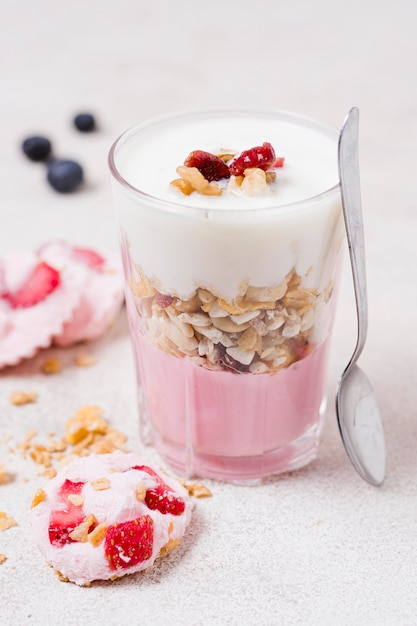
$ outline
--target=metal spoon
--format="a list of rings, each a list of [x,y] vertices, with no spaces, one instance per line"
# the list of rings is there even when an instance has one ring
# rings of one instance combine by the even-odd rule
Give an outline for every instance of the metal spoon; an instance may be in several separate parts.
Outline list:
[[[339,381],[336,396],[336,411],[340,433],[347,453],[353,465],[361,477],[372,485],[379,485],[384,481],[386,456],[383,429],[377,403],[371,386],[366,376],[356,364],[365,344],[367,334],[368,320],[364,239],[360,185],[358,149],[359,109],[354,107],[350,111],[345,121],[339,138],[338,155],[343,211],[354,284],[358,327],[357,344],[350,360]]]

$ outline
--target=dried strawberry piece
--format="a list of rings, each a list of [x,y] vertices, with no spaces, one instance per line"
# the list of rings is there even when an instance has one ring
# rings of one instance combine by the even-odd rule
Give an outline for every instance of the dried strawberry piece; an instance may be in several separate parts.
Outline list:
[[[231,174],[238,176],[243,175],[245,170],[248,168],[258,168],[265,171],[273,166],[276,160],[275,150],[269,142],[264,142],[261,146],[257,146],[243,152],[233,160],[229,167]]]
[[[161,478],[156,472],[147,466],[134,466],[132,469],[146,472],[156,480],[157,484],[155,487],[146,490],[145,502],[149,509],[153,510],[157,510],[164,515],[168,513],[174,515],[181,515],[185,509],[185,502],[180,498],[176,496],[174,492]]]
[[[158,510],[162,515],[171,514],[177,516],[182,514],[185,509],[185,502],[180,498],[176,497],[174,493],[163,483],[153,488],[146,491],[145,502],[149,509],[154,510]]]
[[[151,558],[152,554],[154,533],[152,518],[147,514],[138,518],[110,526],[107,530],[105,537],[105,552],[110,568],[114,570],[130,568]]]
[[[53,510],[50,515],[48,531],[50,543],[55,546],[62,547],[66,544],[74,541],[68,536],[76,527],[83,522],[85,516],[83,512],[82,507],[73,505],[68,498],[69,495],[79,495],[83,489],[84,482],[74,482],[68,479],[63,484],[57,494],[59,499],[64,505],[63,509]]]
[[[85,483],[81,481],[77,482],[72,481],[68,479],[66,479],[61,487],[58,492],[59,499],[66,503],[68,502],[68,496],[73,495],[78,495],[80,494]]]
[[[231,178],[230,177],[231,173],[226,163],[219,157],[211,153],[200,150],[197,150],[190,153],[184,162],[184,165],[188,167],[196,167],[208,182]]]
[[[60,274],[56,269],[41,260],[34,267],[30,274],[26,279],[23,284],[20,285],[16,291],[3,293],[2,297],[9,302],[12,308],[26,308],[34,306],[43,300],[59,286],[60,282]]]

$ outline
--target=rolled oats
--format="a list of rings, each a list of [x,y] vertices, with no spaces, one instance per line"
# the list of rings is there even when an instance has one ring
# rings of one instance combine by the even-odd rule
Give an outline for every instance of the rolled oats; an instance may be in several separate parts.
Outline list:
[[[254,286],[243,280],[236,298],[228,300],[204,287],[200,287],[187,299],[183,300],[176,295],[163,294],[157,291],[153,283],[136,267],[135,274],[140,277],[140,284],[147,287],[133,292],[139,314],[145,318],[150,342],[176,358],[188,357],[198,366],[241,373],[272,374],[302,358],[308,353],[316,315],[316,308],[323,305],[325,295],[302,286],[302,277],[293,269],[277,285],[265,286]],[[185,168],[186,175],[190,176],[189,170],[194,168]]]
[[[239,347],[232,347],[226,349],[226,353],[239,363],[245,365],[249,365],[252,361],[255,355],[255,351],[250,351],[244,350]]]
[[[242,350],[247,351],[255,350],[255,346],[257,345],[259,336],[254,327],[250,325],[239,337],[238,341],[238,345]]]
[[[250,323],[248,322],[240,324],[236,324],[236,323],[232,321],[230,317],[222,317],[220,318],[213,318],[213,325],[220,330],[229,333],[238,333],[243,331],[250,327]]]

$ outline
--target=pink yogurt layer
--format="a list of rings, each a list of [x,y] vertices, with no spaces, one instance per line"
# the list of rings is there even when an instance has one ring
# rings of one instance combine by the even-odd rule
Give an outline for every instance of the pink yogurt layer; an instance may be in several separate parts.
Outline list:
[[[273,375],[263,374],[237,374],[206,369],[185,358],[176,358],[149,344],[138,330],[136,334],[138,368],[144,403],[141,417],[146,427],[150,427],[152,441],[166,461],[178,470],[186,473],[226,480],[241,480],[259,478],[266,475],[303,466],[316,456],[323,409],[324,387],[328,349],[328,340],[305,358]]]

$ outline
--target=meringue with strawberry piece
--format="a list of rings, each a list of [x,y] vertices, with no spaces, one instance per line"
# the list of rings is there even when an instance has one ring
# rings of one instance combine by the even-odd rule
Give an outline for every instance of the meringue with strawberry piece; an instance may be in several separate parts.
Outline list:
[[[50,242],[45,244],[36,252],[11,252],[0,257],[0,368],[17,364],[24,359],[34,356],[39,349],[48,347],[53,343],[60,346],[67,346],[82,341],[94,340],[103,334],[115,319],[122,305],[124,298],[122,270],[119,259],[108,259],[91,249],[73,246],[65,242]]]
[[[49,347],[53,337],[61,334],[65,325],[71,318],[79,302],[80,294],[85,284],[85,278],[81,270],[75,265],[67,266],[59,271],[32,252],[11,252],[0,257],[0,368],[18,363],[23,359],[32,357],[39,349]]]
[[[85,275],[85,285],[80,294],[78,305],[73,315],[58,335],[54,337],[54,343],[59,346],[67,346],[82,341],[90,341],[96,339],[103,334],[114,320],[121,307],[124,297],[122,272],[121,263],[118,258],[105,258],[94,250],[81,247],[73,246],[63,241],[53,241],[43,245],[38,252],[43,259],[57,268],[64,268],[70,265],[76,265]]]
[[[140,456],[134,453],[115,452],[110,454],[92,455],[78,459],[60,469],[57,475],[36,493],[32,504],[31,521],[34,540],[48,564],[54,568],[61,578],[82,586],[98,580],[111,580],[147,569],[159,558],[178,547],[191,517],[192,503],[187,490],[175,479],[144,464]]]

